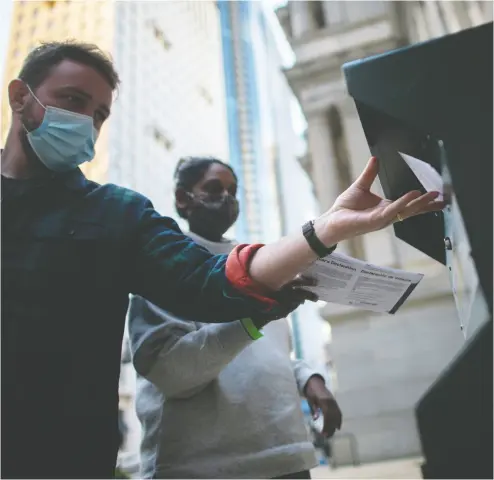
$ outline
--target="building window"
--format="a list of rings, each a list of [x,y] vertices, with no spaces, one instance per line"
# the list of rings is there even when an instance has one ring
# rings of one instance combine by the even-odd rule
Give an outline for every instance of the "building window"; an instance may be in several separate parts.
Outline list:
[[[198,88],[199,95],[205,100],[207,104],[211,105],[213,104],[213,100],[212,96],[208,90],[204,87],[200,86]]]
[[[170,49],[172,45],[170,41],[166,36],[162,29],[154,22],[153,21],[149,21],[148,23],[152,31],[154,37],[161,43],[165,50],[169,50]]]
[[[167,150],[170,151],[173,147],[173,141],[163,132],[158,128],[153,126],[152,133],[155,141],[161,145]]]
[[[324,13],[324,8],[323,1],[309,1],[308,3],[311,15],[314,22],[316,28],[321,29],[326,26],[326,21]]]

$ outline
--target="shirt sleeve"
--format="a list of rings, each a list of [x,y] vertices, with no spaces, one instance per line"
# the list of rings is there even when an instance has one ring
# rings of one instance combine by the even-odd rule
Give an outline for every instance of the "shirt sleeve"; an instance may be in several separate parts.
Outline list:
[[[188,398],[198,393],[218,377],[221,372],[239,353],[254,341],[240,321],[223,324],[209,324],[205,325],[179,319],[142,298],[134,295],[131,299],[128,316],[133,362],[137,372],[159,388],[167,398]]]
[[[298,389],[300,394],[303,395],[305,394],[305,388],[307,384],[308,380],[314,376],[318,376],[325,381],[324,376],[320,373],[309,366],[304,360],[298,359],[293,359],[292,362],[292,366]]]
[[[147,200],[140,216],[135,237],[135,255],[129,277],[131,293],[139,295],[166,310],[183,318],[199,319],[206,323],[220,323],[246,318],[256,319],[256,324],[286,316],[287,308],[276,301],[274,297],[248,279],[248,264],[254,253],[256,247],[235,249],[230,258],[225,255],[213,255],[182,233],[175,221],[156,212],[151,203]],[[227,261],[229,266],[231,280],[226,276]],[[243,278],[243,283],[238,281],[238,277]]]

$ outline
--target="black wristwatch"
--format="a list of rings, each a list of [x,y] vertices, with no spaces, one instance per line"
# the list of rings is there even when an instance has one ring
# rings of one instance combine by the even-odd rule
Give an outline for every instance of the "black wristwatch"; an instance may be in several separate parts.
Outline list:
[[[315,232],[314,225],[314,221],[311,220],[304,224],[302,228],[302,232],[310,247],[317,255],[320,259],[333,253],[337,246],[337,244],[330,247],[327,247],[320,241]]]

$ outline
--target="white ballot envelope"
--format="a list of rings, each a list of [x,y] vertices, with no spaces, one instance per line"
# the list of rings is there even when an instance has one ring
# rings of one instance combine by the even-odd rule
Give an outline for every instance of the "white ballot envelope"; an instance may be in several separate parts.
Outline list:
[[[338,253],[332,254],[313,263],[303,274],[314,278],[318,281],[316,286],[304,288],[318,295],[320,300],[332,303],[347,305],[373,312],[395,314],[423,278],[423,274],[413,273],[387,267],[381,267]]]
[[[421,160],[407,154],[400,152],[398,152],[403,159],[407,164],[427,192],[436,191],[440,192],[438,199],[439,201],[443,200],[443,181],[439,173],[429,164]]]

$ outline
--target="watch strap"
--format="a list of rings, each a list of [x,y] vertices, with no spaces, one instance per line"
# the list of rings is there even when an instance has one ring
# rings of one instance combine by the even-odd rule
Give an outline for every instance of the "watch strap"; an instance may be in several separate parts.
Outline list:
[[[320,258],[325,257],[333,253],[337,246],[337,244],[330,247],[326,247],[320,240],[317,236],[314,227],[314,221],[312,220],[303,225],[302,230],[304,236],[310,247],[316,254]]]

